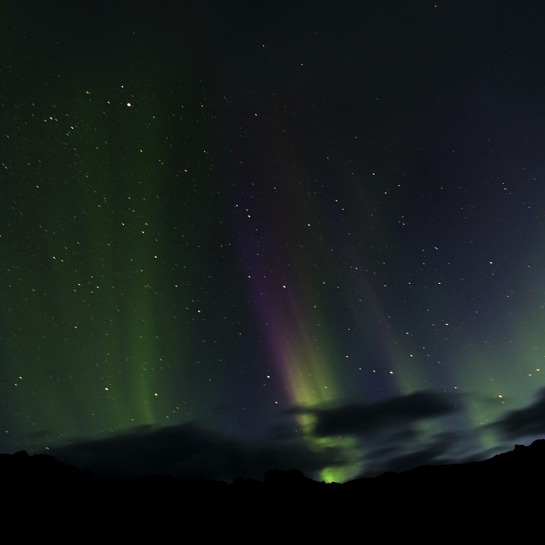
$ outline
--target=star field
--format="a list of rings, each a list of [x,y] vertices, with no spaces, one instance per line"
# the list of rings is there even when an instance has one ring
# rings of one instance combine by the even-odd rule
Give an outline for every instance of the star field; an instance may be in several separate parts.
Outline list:
[[[49,452],[63,460],[114,475],[160,473],[218,478],[259,477],[271,467],[297,468],[316,480],[339,481],[425,464],[483,459],[545,434],[544,401],[545,245],[543,66],[545,52],[536,3],[438,2],[296,3],[146,2],[95,2],[91,5],[8,1],[2,24],[6,45],[0,60],[0,285],[0,451]]]

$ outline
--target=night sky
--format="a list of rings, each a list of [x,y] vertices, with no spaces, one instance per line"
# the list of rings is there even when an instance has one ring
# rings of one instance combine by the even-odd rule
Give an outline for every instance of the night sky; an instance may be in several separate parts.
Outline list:
[[[163,474],[231,480],[237,477],[261,478],[268,469],[299,469],[312,479],[339,482],[423,465],[481,460],[545,436],[545,237],[545,4],[537,1],[324,1],[4,0],[0,18],[0,452],[46,453],[101,474],[118,477]]]

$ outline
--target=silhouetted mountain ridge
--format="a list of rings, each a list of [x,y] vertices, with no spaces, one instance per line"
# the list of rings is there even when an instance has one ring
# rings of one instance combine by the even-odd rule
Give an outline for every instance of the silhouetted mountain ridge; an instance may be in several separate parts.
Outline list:
[[[308,478],[298,469],[286,470],[272,469],[264,473],[264,480],[237,478],[230,483],[211,479],[197,478],[179,478],[170,476],[156,475],[118,481],[109,481],[98,478],[91,472],[60,461],[50,455],[44,454],[29,455],[25,450],[12,454],[0,454],[0,478],[5,490],[28,490],[52,486],[57,490],[67,490],[74,494],[85,493],[90,490],[126,493],[177,491],[227,493],[234,492],[244,494],[302,492],[320,493],[333,492],[336,497],[345,493],[390,491],[408,486],[418,485],[421,489],[438,488],[449,486],[462,487],[468,484],[509,485],[541,481],[545,476],[545,439],[539,439],[528,446],[515,445],[514,450],[500,454],[484,461],[439,465],[425,465],[401,472],[387,472],[375,477],[365,477],[341,483],[324,483]]]
[[[0,454],[0,481],[3,495],[2,512],[4,524],[41,543],[55,535],[55,541],[71,543],[81,534],[87,538],[162,541],[178,536],[212,540],[233,536],[243,543],[270,542],[298,535],[336,543],[351,540],[358,530],[378,530],[382,539],[406,539],[408,535],[424,537],[423,542],[452,541],[478,535],[483,539],[523,532],[529,521],[539,522],[541,514],[540,492],[544,481],[545,440],[538,440],[527,446],[516,445],[514,450],[480,462],[423,466],[399,473],[387,472],[377,477],[357,479],[344,483],[324,483],[307,478],[301,471],[272,469],[266,472],[263,480],[239,478],[229,483],[208,479],[191,478],[187,479],[158,475],[126,480],[109,481],[44,454],[30,455],[24,451],[13,454]]]

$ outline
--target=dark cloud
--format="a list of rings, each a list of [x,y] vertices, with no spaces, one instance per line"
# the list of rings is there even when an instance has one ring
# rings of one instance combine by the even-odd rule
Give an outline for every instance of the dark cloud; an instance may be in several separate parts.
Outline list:
[[[164,428],[143,427],[128,433],[94,441],[75,441],[70,445],[55,449],[51,453],[60,460],[92,471],[99,477],[124,479],[149,475],[170,475],[182,478],[199,477],[230,482],[236,478],[250,478],[261,480],[269,469],[298,469],[311,478],[320,480],[320,471],[325,467],[340,467],[348,463],[361,467],[361,473],[353,478],[376,476],[389,471],[401,472],[421,465],[459,463],[485,459],[499,452],[487,450],[482,444],[478,430],[453,426],[453,430],[434,433],[425,425],[439,419],[455,419],[464,413],[464,396],[422,391],[375,403],[316,408],[296,408],[283,416],[289,418],[302,414],[311,414],[316,420],[314,437],[328,438],[328,447],[315,448],[286,423],[277,422],[271,425],[269,434],[252,442],[227,436],[207,429],[195,422]],[[514,411],[488,427],[500,432],[506,439],[504,451],[510,450],[520,438],[545,434],[545,388],[531,406]],[[343,449],[343,438],[353,438],[355,447],[349,452]]]
[[[181,478],[205,478],[230,482],[236,477],[262,479],[265,472],[270,469],[300,469],[312,475],[326,464],[334,464],[336,459],[326,460],[324,453],[318,454],[309,449],[303,441],[286,441],[278,443],[249,443],[206,430],[194,423],[177,426],[157,429],[141,428],[134,432],[94,441],[77,442],[50,452],[60,460],[90,470],[96,475],[104,478],[123,479],[153,475],[170,475]]]
[[[123,479],[148,475],[171,475],[182,478],[199,477],[230,481],[237,477],[261,479],[268,469],[299,469],[312,478],[319,478],[320,470],[326,467],[343,466],[354,453],[346,453],[339,442],[338,447],[334,438],[352,436],[359,440],[365,435],[366,442],[359,455],[366,473],[378,474],[389,469],[400,470],[412,467],[411,463],[426,462],[434,458],[441,449],[436,445],[407,455],[403,454],[408,445],[417,444],[421,438],[413,426],[421,420],[438,418],[454,411],[455,406],[450,396],[424,392],[419,392],[404,396],[399,396],[379,403],[342,406],[334,408],[311,409],[316,421],[315,436],[332,438],[329,446],[314,451],[301,435],[294,434],[293,427],[278,422],[271,426],[269,434],[261,440],[253,442],[243,441],[208,430],[196,423],[157,429],[149,427],[143,427],[125,434],[94,441],[76,441],[51,453],[61,460],[92,471],[102,477]],[[291,411],[287,416],[309,412],[308,409],[299,408]]]
[[[525,407],[508,413],[490,427],[497,429],[505,438],[512,440],[521,440],[528,437],[541,436],[545,434],[545,387],[537,392],[532,403]]]
[[[393,397],[386,400],[371,404],[355,404],[329,409],[320,410],[313,412],[317,418],[315,433],[321,436],[327,436],[339,434],[362,435],[381,431],[386,427],[413,424],[421,420],[437,418],[456,411],[456,406],[449,396],[422,391],[404,396]]]
[[[415,430],[398,434],[392,433],[390,440],[383,444],[375,441],[365,456],[365,470],[361,476],[377,476],[390,471],[401,472],[421,466],[430,465],[461,463],[485,459],[488,453],[480,447],[477,434],[472,430],[465,430],[461,431],[445,432],[433,434],[425,441],[422,434]]]

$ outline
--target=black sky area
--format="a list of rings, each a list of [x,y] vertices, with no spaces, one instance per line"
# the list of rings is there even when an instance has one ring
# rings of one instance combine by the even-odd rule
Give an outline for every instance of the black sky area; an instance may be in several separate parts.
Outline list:
[[[340,482],[423,465],[482,460],[542,437],[545,432],[543,361],[545,357],[545,167],[545,70],[544,5],[535,1],[289,1],[6,0],[0,10],[0,452],[45,453],[112,478],[158,474],[215,478],[260,477],[270,468],[297,469],[316,480]]]

